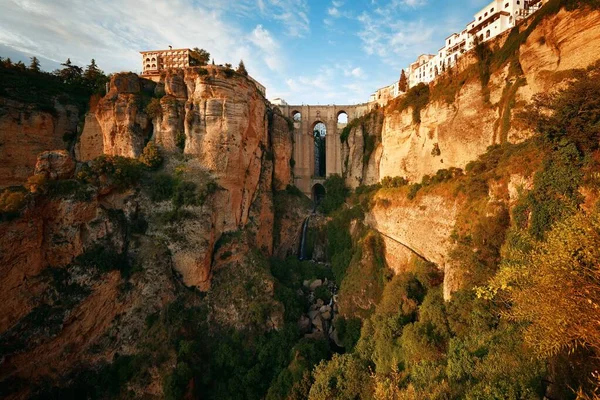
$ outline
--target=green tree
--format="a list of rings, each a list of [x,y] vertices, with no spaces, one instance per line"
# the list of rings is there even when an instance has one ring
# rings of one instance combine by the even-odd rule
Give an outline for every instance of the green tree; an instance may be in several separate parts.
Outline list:
[[[404,68],[401,72],[400,78],[399,81],[399,90],[402,92],[406,92],[408,89],[408,81],[405,72]]]
[[[95,61],[95,59],[92,59],[89,65],[87,66],[83,75],[85,79],[90,81],[94,81],[101,75],[103,75],[103,73],[98,67]]]
[[[243,60],[240,60],[240,62],[238,66],[237,71],[238,73],[243,75],[246,76],[248,75],[248,73],[245,67]]]
[[[367,399],[372,397],[373,387],[367,364],[355,355],[351,354],[347,354],[341,355],[335,354],[329,362],[325,361],[321,362],[314,370],[314,377],[315,381],[310,391],[309,400],[344,400]]]
[[[600,264],[600,211],[596,209],[590,215],[581,210],[573,216],[555,225],[554,229],[548,233],[546,241],[538,242],[532,239],[528,234],[521,232],[514,232],[505,251],[505,258],[501,270],[486,289],[480,289],[479,294],[483,296],[498,296],[503,293],[512,305],[510,315],[516,320],[526,322],[528,326],[525,337],[528,343],[542,355],[554,355],[565,349],[574,349],[581,345],[588,346],[600,355]],[[522,249],[533,249],[529,252]]]
[[[210,59],[210,53],[206,50],[195,47],[192,51],[190,55],[192,59],[192,64],[198,66],[207,66]]]
[[[35,57],[31,57],[31,61],[30,63],[29,70],[33,71],[34,72],[39,72],[41,71],[39,59],[38,58],[34,56]]]
[[[62,78],[65,83],[73,83],[77,81],[81,78],[83,70],[82,68],[76,65],[72,64],[72,63],[69,57],[64,64],[62,63],[63,68],[57,71],[58,76]]]

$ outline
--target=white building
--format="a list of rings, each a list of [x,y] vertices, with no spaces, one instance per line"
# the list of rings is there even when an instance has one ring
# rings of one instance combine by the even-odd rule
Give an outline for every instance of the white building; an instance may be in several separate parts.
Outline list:
[[[411,64],[408,69],[408,81],[409,87],[415,86],[421,83],[427,83],[431,81],[435,78],[435,60],[436,56],[429,54],[423,54],[418,57],[417,61]]]
[[[379,89],[369,97],[369,103],[376,102],[383,107],[386,104],[391,100],[397,97],[402,93],[399,88],[399,81],[392,84]]]
[[[280,98],[277,98],[270,100],[271,104],[279,106],[287,106],[288,104],[284,99]]]
[[[492,39],[512,28],[521,20],[528,17],[540,8],[548,0],[494,0],[475,15],[474,20],[467,25],[466,29],[458,33],[454,33],[446,38],[444,46],[440,49],[436,55],[421,55],[408,69],[408,76],[409,88],[422,83],[428,83],[436,79],[446,68],[454,66],[462,55],[474,48],[477,40],[484,42]]]

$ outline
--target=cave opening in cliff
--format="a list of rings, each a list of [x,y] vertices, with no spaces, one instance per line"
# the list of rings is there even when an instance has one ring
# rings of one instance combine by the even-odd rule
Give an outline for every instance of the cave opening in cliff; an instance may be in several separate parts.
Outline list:
[[[325,196],[326,192],[325,188],[322,184],[318,183],[313,186],[312,191],[312,198],[315,204],[315,206],[319,204]]]
[[[314,126],[313,130],[314,142],[315,166],[315,171],[314,175],[317,177],[326,177],[326,128],[325,124],[321,122],[317,122]]]

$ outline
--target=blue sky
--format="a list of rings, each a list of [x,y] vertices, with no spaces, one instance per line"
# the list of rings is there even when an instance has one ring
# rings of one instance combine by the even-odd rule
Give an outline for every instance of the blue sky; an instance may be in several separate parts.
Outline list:
[[[138,72],[141,68],[139,50],[173,47],[199,47],[207,49],[214,56],[216,63],[237,63],[243,58],[249,73],[266,86],[268,98],[281,97],[291,104],[350,104],[366,102],[373,91],[398,79],[401,70],[422,53],[435,53],[443,44],[446,36],[463,29],[477,11],[487,4],[487,0],[171,0],[0,0],[0,56],[25,59],[33,54],[41,58],[43,68],[52,69],[69,56],[75,64],[84,65],[93,57],[105,72],[132,71]]]

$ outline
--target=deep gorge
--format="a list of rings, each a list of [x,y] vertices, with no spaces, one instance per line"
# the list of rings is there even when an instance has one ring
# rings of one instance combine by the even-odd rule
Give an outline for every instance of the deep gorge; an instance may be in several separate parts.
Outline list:
[[[0,396],[9,399],[117,398],[218,399],[598,399],[600,213],[599,205],[600,144],[598,102],[600,95],[600,13],[595,3],[551,0],[535,19],[492,43],[486,51],[467,55],[458,68],[429,86],[412,87],[407,94],[350,122],[340,135],[343,173],[324,180],[325,196],[316,204],[294,185],[294,121],[269,102],[246,75],[227,66],[210,65],[167,71],[156,83],[129,72],[111,75],[107,90],[59,83],[53,78],[0,65],[0,376]]]

